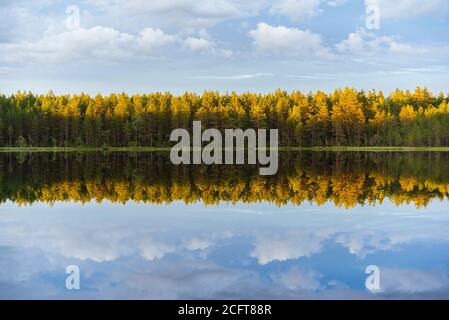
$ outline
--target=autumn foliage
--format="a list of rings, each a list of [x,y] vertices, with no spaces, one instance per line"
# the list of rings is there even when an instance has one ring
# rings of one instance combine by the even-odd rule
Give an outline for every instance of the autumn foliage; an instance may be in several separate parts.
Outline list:
[[[248,93],[224,93],[206,91],[202,95],[188,93],[178,96],[168,93],[155,93],[130,96],[124,93],[105,96],[99,94],[94,97],[85,94],[57,96],[51,92],[45,95],[20,92],[10,96],[0,95],[0,146],[20,147],[33,146],[37,147],[68,146],[170,146],[169,135],[174,128],[191,128],[192,120],[201,120],[204,128],[260,128],[279,129],[280,146],[449,146],[449,97],[441,93],[435,96],[426,89],[416,88],[413,92],[397,90],[386,96],[380,91],[359,91],[349,88],[336,90],[330,94],[319,91],[314,93],[288,92],[280,90],[268,94]]]
[[[50,203],[58,201],[73,201],[82,203],[92,201],[109,201],[117,203],[132,201],[155,204],[168,203],[179,201],[190,203],[201,201],[206,204],[213,205],[223,202],[238,203],[270,202],[276,205],[314,203],[319,205],[329,202],[344,208],[380,203],[388,199],[396,205],[413,204],[418,207],[424,207],[433,199],[447,199],[449,195],[449,153],[427,152],[343,152],[281,152],[279,172],[274,176],[259,176],[257,165],[172,165],[166,152],[128,153],[89,153],[0,153],[0,202],[11,201],[21,204],[28,204],[40,201]]]

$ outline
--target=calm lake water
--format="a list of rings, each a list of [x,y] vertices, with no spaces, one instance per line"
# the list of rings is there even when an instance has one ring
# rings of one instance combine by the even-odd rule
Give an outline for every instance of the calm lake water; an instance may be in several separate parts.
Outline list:
[[[280,156],[279,173],[275,176],[259,176],[257,166],[172,166],[166,153],[127,154],[115,153],[54,154],[50,153],[18,154],[0,153],[0,298],[115,299],[211,299],[268,298],[299,299],[449,298],[449,153],[410,153],[402,152],[368,153],[282,152]],[[80,269],[80,290],[66,289],[66,268],[74,264]],[[380,290],[366,289],[366,268],[372,265],[379,267]]]

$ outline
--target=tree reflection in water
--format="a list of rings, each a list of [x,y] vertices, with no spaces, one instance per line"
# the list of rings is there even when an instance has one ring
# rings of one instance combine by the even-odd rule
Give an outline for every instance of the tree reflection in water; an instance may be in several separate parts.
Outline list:
[[[51,203],[57,201],[69,201],[82,202],[107,200],[119,203],[130,201],[153,203],[169,203],[175,201],[190,203],[201,201],[208,205],[224,202],[234,203],[238,202],[251,203],[265,201],[281,206],[289,203],[298,205],[306,201],[321,204],[330,201],[340,207],[351,208],[359,204],[375,204],[387,198],[397,205],[412,203],[417,207],[424,207],[434,198],[447,198],[449,191],[449,153],[439,152],[281,152],[279,156],[279,170],[276,176],[260,176],[257,165],[193,165],[175,166],[171,164],[168,152],[130,153],[93,153],[0,153],[0,198],[2,202],[9,200],[21,204],[30,204],[37,201]]]

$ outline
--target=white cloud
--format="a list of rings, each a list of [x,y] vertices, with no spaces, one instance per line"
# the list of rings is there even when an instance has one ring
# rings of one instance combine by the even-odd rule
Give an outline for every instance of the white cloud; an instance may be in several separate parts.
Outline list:
[[[299,230],[282,233],[284,234],[265,234],[257,237],[254,244],[254,248],[250,255],[255,258],[257,258],[259,264],[264,265],[274,261],[285,261],[287,260],[310,256],[320,251],[324,240],[328,238],[331,235],[325,231],[319,231],[316,233],[312,233],[305,230]]]
[[[162,30],[158,29],[149,28],[145,28],[140,34],[137,40],[139,47],[143,49],[147,52],[151,52],[156,49],[167,45],[172,44],[176,41],[176,37],[172,35],[165,34]]]
[[[347,38],[343,40],[335,45],[335,52],[342,54],[347,54],[359,57],[368,56],[378,56],[385,57],[386,61],[393,61],[399,57],[407,57],[408,62],[409,60],[422,58],[445,59],[449,51],[449,46],[444,43],[439,43],[425,44],[401,42],[397,37],[387,36],[381,36],[371,32],[369,32],[363,28],[361,28],[356,31],[348,34]]]
[[[335,45],[337,52],[346,54],[369,55],[387,52],[396,53],[409,53],[413,51],[416,53],[415,49],[410,45],[398,42],[394,38],[386,36],[378,36],[375,34],[367,31],[363,28],[361,28],[356,31],[349,34],[347,38]]]
[[[195,237],[187,241],[185,245],[188,250],[193,250],[191,251],[198,250],[204,250],[213,245],[213,242],[210,240],[206,238],[201,238]]]
[[[97,26],[89,29],[84,29],[68,30],[58,34],[49,35],[45,35],[40,39],[36,41],[22,41],[15,43],[0,45],[0,51],[3,57],[1,61],[12,62],[28,62],[30,61],[55,63],[69,61],[74,61],[84,59],[112,59],[121,58],[129,54],[129,48],[135,46],[135,38],[131,35],[126,33],[122,33],[114,29]]]
[[[251,0],[250,1],[230,0],[214,0],[216,1],[202,0],[193,1],[187,0],[154,0],[150,1],[142,0],[136,0],[132,1],[124,0],[87,0],[87,2],[97,7],[110,16],[125,17],[131,17],[139,22],[146,22],[150,20],[154,23],[169,27],[173,26],[184,27],[207,27],[228,19],[233,19],[257,14],[264,4],[259,1]]]
[[[268,52],[290,56],[303,57],[313,57],[328,58],[332,56],[332,54],[327,48],[323,46],[321,36],[308,30],[303,31],[299,29],[282,26],[272,26],[265,23],[259,23],[256,29],[250,31],[249,34],[253,40],[253,44],[258,51]]]
[[[386,251],[393,250],[397,247],[403,242],[407,242],[406,239],[401,239],[400,237],[388,236],[381,234],[377,232],[368,232],[364,233],[342,233],[335,236],[335,242],[339,244],[348,249],[348,253],[355,255],[360,258],[363,258],[370,254],[374,253],[378,251]]]
[[[286,16],[293,21],[297,21],[305,18],[309,18],[319,14],[324,10],[320,8],[324,4],[331,7],[336,7],[345,4],[348,0],[335,0],[331,1],[319,0],[276,0],[269,10],[271,14]]]
[[[348,0],[331,0],[326,2],[327,5],[333,7],[339,6],[347,3]]]
[[[409,269],[387,268],[380,268],[380,281],[381,293],[397,293],[397,292],[410,294],[437,291],[449,287],[449,277],[444,271],[438,270],[423,270]]]
[[[211,42],[205,39],[201,38],[188,37],[184,42],[187,48],[188,48],[193,51],[204,51],[209,49],[213,46]]]
[[[173,246],[155,241],[150,238],[149,238],[142,240],[140,243],[141,255],[144,259],[148,260],[152,260],[159,259],[163,258],[166,254],[171,253],[175,251],[175,249]]]
[[[288,272],[277,274],[273,276],[273,280],[280,283],[290,290],[317,290],[322,289],[319,279],[320,275],[312,270],[306,270],[297,266],[293,266]]]
[[[14,43],[6,43],[0,44],[0,62],[7,63],[33,62],[42,63],[53,63],[74,62],[86,60],[113,61],[134,58],[155,57],[162,48],[175,44],[180,41],[177,36],[168,34],[159,29],[147,28],[143,29],[139,34],[132,34],[121,32],[116,29],[98,26],[87,29],[83,28],[72,30],[67,30],[57,34],[47,34],[35,41],[21,41]]]
[[[0,43],[0,63],[11,65],[21,63],[60,63],[86,61],[120,61],[132,59],[153,58],[162,56],[166,57],[167,53],[164,48],[177,45],[179,50],[171,50],[171,54],[181,53],[182,46],[192,52],[229,58],[233,54],[231,50],[221,48],[214,42],[201,38],[188,37],[184,39],[180,35],[168,34],[158,28],[146,28],[136,34],[121,32],[113,28],[100,26],[89,28],[80,28],[72,30],[65,30],[59,33],[47,32],[40,38],[33,40],[24,40]]]
[[[4,7],[0,7],[0,43],[5,42],[9,42],[15,39],[23,39],[28,37],[32,38],[36,36],[36,33],[45,31],[45,24],[49,24],[48,18],[40,18],[34,15],[30,9],[22,7],[2,6]]]
[[[398,0],[394,1],[388,0],[365,0],[365,5],[368,6],[374,5],[379,7],[380,11],[381,18],[396,18],[403,17],[407,18],[415,16],[420,16],[424,15],[435,14],[447,11],[449,8],[449,2],[446,0],[428,0],[424,1],[420,0]]]
[[[305,17],[310,17],[315,15],[319,12],[320,0],[277,0],[272,6],[270,10],[271,14],[277,14],[286,16],[292,20],[297,20],[301,19]]]
[[[221,56],[229,58],[234,54],[231,50],[218,48],[215,43],[203,38],[188,37],[183,41],[184,47],[191,51]]]

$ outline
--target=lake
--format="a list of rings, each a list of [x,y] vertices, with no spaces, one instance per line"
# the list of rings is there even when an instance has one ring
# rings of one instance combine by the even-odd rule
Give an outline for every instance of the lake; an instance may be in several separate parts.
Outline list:
[[[0,299],[82,299],[344,299],[449,298],[449,152],[280,152],[279,171],[275,176],[260,176],[257,165],[171,165],[167,152],[127,153],[0,153]],[[67,266],[76,266],[79,271],[79,289],[67,288]],[[379,287],[370,287],[367,282],[375,268]]]

